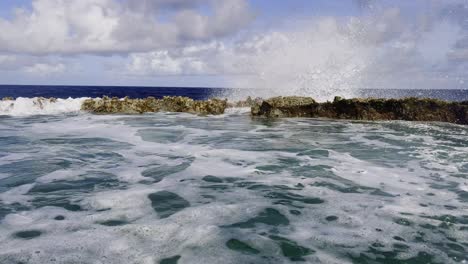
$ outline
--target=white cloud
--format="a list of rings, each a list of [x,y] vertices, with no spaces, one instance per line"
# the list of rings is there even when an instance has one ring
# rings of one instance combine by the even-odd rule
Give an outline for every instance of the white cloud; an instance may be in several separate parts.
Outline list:
[[[465,18],[468,13],[468,6],[460,5],[461,0],[433,1],[417,0],[399,5],[391,1],[359,0],[360,14],[353,17],[311,17],[309,21],[290,22],[283,28],[271,28],[266,32],[241,31],[255,18],[247,0],[34,0],[30,10],[18,9],[11,19],[0,18],[0,70],[18,71],[41,76],[67,74],[86,61],[88,66],[94,63],[85,60],[81,54],[95,55],[97,72],[108,70],[106,63],[112,64],[108,73],[124,76],[151,77],[186,75],[208,75],[225,76],[232,86],[266,88],[279,93],[307,94],[315,96],[325,90],[328,95],[338,93],[351,87],[426,87],[466,76],[468,52],[468,23]],[[118,59],[112,60],[110,54],[117,55]]]
[[[0,71],[7,72],[18,72],[25,73],[29,75],[46,76],[55,75],[60,74],[65,72],[68,67],[69,69],[72,65],[67,65],[63,59],[49,57],[39,56],[22,55],[18,54],[14,55],[10,54],[0,54]]]
[[[249,23],[253,18],[252,14],[249,10],[247,3],[241,0],[225,0],[223,1],[216,1],[214,5],[214,16],[210,17],[204,16],[192,10],[185,10],[176,15],[175,20],[181,31],[182,36],[191,39],[205,39],[212,37],[222,36],[243,27]]]
[[[182,9],[193,8],[208,2],[212,0],[136,0],[138,1],[132,0],[127,0],[126,3],[131,9],[136,10],[140,12],[153,12],[154,10],[167,9]]]
[[[56,74],[63,73],[66,69],[65,65],[61,63],[56,64],[36,63],[36,64],[29,66],[24,67],[23,71],[29,74],[42,76],[46,76]]]
[[[17,56],[13,55],[0,55],[0,69],[6,69],[11,67],[17,64],[18,60]]]
[[[129,71],[134,74],[142,74],[142,75],[154,73],[162,75],[175,75],[184,73],[182,69],[184,62],[180,60],[177,60],[171,57],[170,56],[167,51],[158,51],[145,54],[144,56],[137,54],[132,55],[131,58],[132,59],[131,63],[127,66]]]
[[[124,53],[140,51],[147,51],[180,45],[186,45],[188,41],[199,40],[209,40],[215,37],[221,37],[235,32],[250,22],[252,15],[246,0],[204,1],[158,0],[153,2],[143,0],[139,5],[129,3],[140,1],[98,0],[82,0],[78,1],[60,0],[32,0],[32,11],[18,9],[12,19],[0,19],[0,51],[35,54],[82,53]],[[159,15],[163,15],[161,10],[168,7],[177,9],[164,15],[170,15],[165,21],[158,20]],[[200,4],[213,9],[212,15],[201,14],[199,10]],[[139,10],[146,5],[153,7],[145,11]]]
[[[132,75],[196,75],[219,74],[221,69],[221,68],[214,64],[219,62],[218,56],[223,48],[222,44],[216,42],[212,42],[208,44],[198,45],[194,45],[177,49],[156,51],[152,52],[130,54],[130,60],[126,66],[126,71]]]

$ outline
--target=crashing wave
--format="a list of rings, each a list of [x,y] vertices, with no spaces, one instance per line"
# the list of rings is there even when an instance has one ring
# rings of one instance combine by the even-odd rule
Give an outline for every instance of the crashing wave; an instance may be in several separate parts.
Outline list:
[[[0,101],[0,115],[20,116],[39,115],[54,115],[68,113],[79,112],[81,108],[82,103],[89,98],[70,98],[66,99],[48,98],[39,97],[29,98],[20,97],[15,99],[5,98]]]
[[[65,99],[37,97],[31,98],[20,97],[16,99],[8,97],[0,100],[0,115],[17,116],[46,115],[56,115],[70,113],[84,112],[102,114],[131,114],[159,112],[161,111],[170,112],[185,112],[205,115],[208,114],[216,115],[223,114],[227,106],[227,101],[214,98],[206,100],[198,101],[187,97],[173,96],[166,96],[160,100],[152,97],[136,99],[111,97],[105,96],[101,98],[71,98]]]

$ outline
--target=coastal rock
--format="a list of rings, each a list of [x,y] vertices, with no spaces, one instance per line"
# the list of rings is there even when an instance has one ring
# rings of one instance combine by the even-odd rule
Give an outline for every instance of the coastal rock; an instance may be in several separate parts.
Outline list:
[[[2,101],[12,101],[15,99],[12,97],[6,97],[2,98]]]
[[[167,96],[161,99],[150,97],[142,99],[131,99],[127,97],[120,99],[115,97],[111,98],[105,96],[104,98],[88,99],[82,103],[81,109],[92,113],[103,114],[115,113],[126,114],[138,114],[150,112],[158,112],[162,111],[171,112],[183,112],[206,115],[210,114],[215,115],[223,114],[227,105],[227,100],[213,99],[202,101],[197,101],[187,97],[173,97]]]
[[[276,118],[279,117],[318,117],[336,119],[369,120],[396,120],[419,121],[434,121],[447,122],[461,124],[468,124],[468,102],[448,102],[435,99],[416,98],[390,99],[363,98],[345,99],[336,96],[333,102],[318,103],[314,99],[307,97],[275,97],[261,102],[253,107],[251,112],[253,116],[259,116]]]
[[[276,97],[265,100],[261,104],[257,104],[252,107],[252,116],[261,115],[269,117],[303,117],[312,116],[313,113],[310,113],[311,107],[309,107],[317,104],[315,100],[309,97],[303,97],[291,96],[289,97]]]
[[[264,100],[258,97],[254,99],[252,99],[249,95],[246,100],[242,100],[229,103],[228,102],[228,107],[234,108],[243,107],[253,107],[256,105],[257,105],[263,101]]]

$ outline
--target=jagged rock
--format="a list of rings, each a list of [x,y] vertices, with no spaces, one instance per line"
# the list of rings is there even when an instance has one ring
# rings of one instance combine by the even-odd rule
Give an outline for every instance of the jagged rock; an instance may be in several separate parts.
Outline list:
[[[171,112],[185,112],[205,115],[210,114],[214,115],[223,114],[225,109],[227,106],[227,100],[213,99],[202,101],[196,101],[187,97],[171,97],[167,96],[161,99],[157,99],[153,97],[149,97],[144,99],[131,99],[127,97],[122,99],[105,97],[94,99],[88,99],[83,102],[81,108],[82,110],[100,114],[113,113],[133,114],[164,111]]]
[[[372,120],[396,120],[419,121],[434,121],[447,122],[461,124],[468,124],[468,101],[462,102],[448,102],[435,99],[408,98],[400,99],[380,99],[372,98],[362,99],[358,98],[352,99],[344,99],[336,96],[333,102],[317,103],[314,99],[307,97],[276,97],[264,101],[260,104],[252,107],[252,116],[277,117],[319,117],[337,119]]]
[[[236,102],[230,103],[228,103],[228,107],[233,107],[231,108],[238,107],[252,107],[256,105],[257,105],[263,101],[264,100],[258,97],[254,99],[252,99],[249,95],[246,100],[241,100]]]
[[[310,109],[310,105],[316,104],[315,100],[309,97],[301,97],[292,96],[288,97],[275,97],[264,101],[260,104],[258,104],[252,107],[252,115],[262,115],[270,117],[298,117],[307,116]]]

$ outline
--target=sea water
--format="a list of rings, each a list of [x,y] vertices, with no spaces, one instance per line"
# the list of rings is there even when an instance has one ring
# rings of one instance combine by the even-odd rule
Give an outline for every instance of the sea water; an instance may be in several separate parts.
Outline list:
[[[182,113],[160,113],[137,115],[94,115],[80,112],[71,101],[80,99],[61,99],[53,105],[40,107],[24,97],[13,106],[1,101],[0,132],[0,263],[248,263],[466,263],[468,259],[468,127],[443,123],[338,121],[322,119],[285,119],[273,120],[251,117],[248,109],[230,109],[222,116],[199,116]]]

